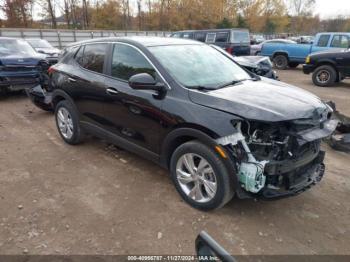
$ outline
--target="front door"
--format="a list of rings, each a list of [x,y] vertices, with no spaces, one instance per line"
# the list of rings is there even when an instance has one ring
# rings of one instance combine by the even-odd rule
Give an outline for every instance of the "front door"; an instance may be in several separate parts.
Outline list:
[[[159,135],[161,124],[161,106],[162,100],[154,97],[155,92],[148,90],[135,90],[130,87],[128,83],[129,78],[134,75],[140,73],[148,73],[157,79],[159,78],[153,66],[139,50],[131,45],[122,43],[114,43],[110,64],[110,77],[106,79],[107,92],[109,95],[105,108],[105,116],[108,123],[106,127],[112,132],[125,139],[154,153],[159,153]]]

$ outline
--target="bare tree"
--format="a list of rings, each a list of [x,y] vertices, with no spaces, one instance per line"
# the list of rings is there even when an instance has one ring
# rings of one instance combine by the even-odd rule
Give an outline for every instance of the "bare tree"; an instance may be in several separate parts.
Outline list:
[[[313,7],[314,7],[316,1],[314,0],[288,0],[287,2],[289,5],[289,9],[292,13],[292,15],[299,16],[306,15],[310,15]]]
[[[142,0],[137,0],[138,16],[138,29],[141,30],[142,30],[142,21],[141,12],[141,8]]]
[[[50,16],[51,20],[52,27],[56,29],[57,28],[57,24],[56,20],[55,11],[53,4],[51,1],[52,0],[47,0],[47,10]]]

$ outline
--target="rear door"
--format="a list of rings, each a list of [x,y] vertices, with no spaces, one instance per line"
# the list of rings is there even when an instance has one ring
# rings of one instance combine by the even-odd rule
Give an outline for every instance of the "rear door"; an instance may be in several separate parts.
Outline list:
[[[104,121],[104,101],[106,97],[105,77],[103,74],[105,70],[105,65],[108,48],[108,43],[92,43],[81,46],[76,54],[73,62],[75,66],[69,70],[65,70],[65,84],[66,82],[65,90],[74,100],[76,106],[81,115],[81,121],[92,123],[96,125],[103,125]]]
[[[131,45],[124,43],[114,43],[111,58],[109,62],[109,71],[110,77],[106,78],[106,84],[111,91],[108,98],[105,109],[105,114],[108,125],[106,128],[111,132],[130,142],[148,150],[154,153],[158,153],[159,149],[159,135],[161,124],[161,106],[162,100],[154,98],[155,92],[150,90],[135,90],[130,87],[128,83],[129,78],[134,75],[140,73],[147,73],[151,75],[160,82],[161,80],[154,67],[141,51],[137,48]]]

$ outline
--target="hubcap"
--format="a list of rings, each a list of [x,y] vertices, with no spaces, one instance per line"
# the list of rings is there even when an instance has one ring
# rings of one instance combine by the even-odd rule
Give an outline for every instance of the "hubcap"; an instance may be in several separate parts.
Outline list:
[[[217,189],[217,183],[216,176],[213,169],[209,163],[202,157],[196,154],[191,153],[187,153],[180,157],[178,161],[176,166],[176,170],[177,180],[183,192],[190,198],[198,202],[202,203],[207,202],[211,200],[215,197]]]
[[[57,116],[57,121],[60,133],[61,133],[64,138],[69,139],[73,136],[74,126],[73,127],[73,122],[71,116],[66,108],[62,107],[58,109]]]
[[[329,72],[325,70],[321,70],[320,73],[319,71],[316,77],[318,82],[323,83],[327,83],[330,77],[330,76]]]

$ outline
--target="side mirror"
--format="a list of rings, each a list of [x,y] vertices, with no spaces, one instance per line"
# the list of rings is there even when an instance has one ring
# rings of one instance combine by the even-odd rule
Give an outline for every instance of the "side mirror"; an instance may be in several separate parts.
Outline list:
[[[224,262],[235,262],[236,260],[222,247],[208,234],[204,231],[202,231],[198,236],[196,239],[196,252],[198,257],[198,261],[217,261],[218,259]]]
[[[131,76],[129,79],[129,86],[134,89],[139,90],[150,90],[161,91],[163,90],[165,86],[161,83],[157,83],[156,81],[150,74],[146,73],[142,73]]]

